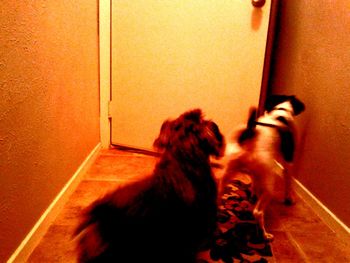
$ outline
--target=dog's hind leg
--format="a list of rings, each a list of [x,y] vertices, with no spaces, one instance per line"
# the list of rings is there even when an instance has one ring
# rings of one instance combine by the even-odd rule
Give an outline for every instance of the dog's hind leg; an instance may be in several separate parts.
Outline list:
[[[272,234],[267,232],[265,227],[264,216],[264,212],[266,207],[272,198],[269,192],[264,191],[259,197],[256,205],[253,211],[253,214],[257,222],[263,233],[263,238],[267,241],[272,241],[274,237]]]
[[[288,206],[290,206],[294,203],[294,199],[292,195],[292,176],[290,173],[292,166],[287,164],[287,166],[285,170],[284,171],[284,176],[283,174],[284,180],[284,204]]]

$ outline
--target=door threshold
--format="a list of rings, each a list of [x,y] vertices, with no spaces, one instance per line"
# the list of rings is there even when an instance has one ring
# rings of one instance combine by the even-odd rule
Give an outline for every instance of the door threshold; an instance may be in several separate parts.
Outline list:
[[[144,149],[128,146],[116,144],[111,143],[110,147],[115,149],[128,152],[135,153],[152,156],[159,157],[161,154],[158,152],[150,150]]]

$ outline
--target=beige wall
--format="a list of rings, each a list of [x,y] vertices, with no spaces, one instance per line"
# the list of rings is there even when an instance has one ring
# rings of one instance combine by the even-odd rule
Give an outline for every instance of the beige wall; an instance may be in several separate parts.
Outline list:
[[[46,0],[47,1],[2,1],[0,8],[0,126],[0,259],[8,258],[86,157],[99,142],[99,99],[98,76],[98,46],[97,1],[93,0],[66,1]]]
[[[309,0],[287,1],[280,1],[279,26],[275,48],[271,85],[274,93],[285,93],[298,95],[306,104],[306,110],[299,122],[301,126],[301,153],[297,163],[298,179],[325,205],[341,220],[350,227],[350,173],[350,73],[350,30],[350,2],[341,0],[327,1]]]

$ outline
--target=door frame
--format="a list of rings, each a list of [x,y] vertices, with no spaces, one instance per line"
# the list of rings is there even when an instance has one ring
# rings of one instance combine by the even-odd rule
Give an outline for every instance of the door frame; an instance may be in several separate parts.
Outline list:
[[[258,109],[258,116],[262,115],[264,111],[264,107],[267,96],[270,94],[271,88],[269,88],[270,84],[270,77],[271,63],[273,55],[273,50],[275,38],[277,21],[278,12],[279,4],[279,0],[271,0],[269,23],[267,34],[267,40],[265,52],[263,70],[260,95]]]
[[[98,35],[99,47],[99,78],[100,100],[100,136],[101,144],[102,148],[109,148],[111,144],[111,120],[109,112],[109,103],[111,99],[111,33],[111,0],[98,0],[98,21],[99,31]]]
[[[112,55],[111,46],[112,33],[111,28],[112,16],[111,12],[112,8],[112,0],[98,0],[98,12],[99,34],[99,66],[100,106],[100,136],[102,148],[108,148],[112,145],[111,138],[111,117],[109,111],[111,96],[112,81],[111,76]],[[263,70],[260,93],[259,100],[258,111],[259,115],[263,114],[265,101],[270,91],[269,86],[271,62],[273,54],[273,48],[275,36],[277,15],[279,4],[279,0],[271,0],[271,6],[268,30],[267,35],[267,40],[265,52]]]

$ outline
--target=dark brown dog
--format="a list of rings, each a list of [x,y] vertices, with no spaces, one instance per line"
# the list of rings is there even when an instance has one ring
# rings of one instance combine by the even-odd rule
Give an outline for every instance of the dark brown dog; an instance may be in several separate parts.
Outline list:
[[[201,109],[196,109],[183,114],[175,120],[168,120],[163,123],[159,136],[154,142],[154,146],[160,151],[161,155],[152,175],[140,181],[119,188],[96,201],[85,210],[83,219],[75,233],[79,238],[78,244],[79,262],[133,262],[172,263],[179,262],[186,263],[195,262],[195,256],[202,243],[209,239],[216,228],[217,198],[217,191],[210,164],[210,156],[220,157],[223,153],[226,145],[217,125],[212,121],[203,119]]]

